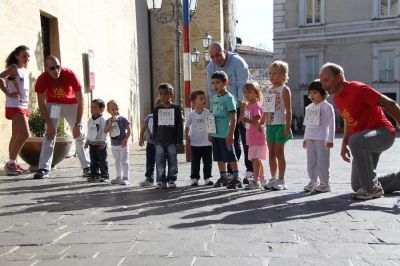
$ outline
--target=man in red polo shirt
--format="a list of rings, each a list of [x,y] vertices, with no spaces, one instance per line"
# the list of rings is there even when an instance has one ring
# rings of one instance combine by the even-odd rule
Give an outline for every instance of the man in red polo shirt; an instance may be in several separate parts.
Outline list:
[[[382,196],[384,192],[388,193],[400,190],[400,173],[384,176],[378,178],[375,170],[381,153],[391,147],[395,139],[396,130],[384,114],[383,109],[400,124],[400,107],[396,102],[383,95],[369,86],[360,82],[354,81],[346,81],[342,67],[333,63],[327,63],[321,67],[320,74],[320,78],[323,88],[330,94],[334,95],[334,102],[345,122],[344,133],[341,151],[341,156],[346,162],[350,162],[350,151],[353,158],[352,163],[351,184],[354,191],[353,198],[363,200],[376,198]]]
[[[46,132],[43,140],[38,169],[37,173],[33,174],[35,179],[41,179],[49,177],[53,156],[57,125],[60,119],[65,118],[72,129],[72,134],[75,140],[76,151],[82,167],[84,176],[90,175],[90,158],[88,152],[84,149],[82,129],[82,120],[84,101],[82,91],[82,87],[76,75],[69,69],[61,66],[58,58],[54,56],[48,56],[45,60],[45,67],[46,71],[39,76],[35,86],[39,107],[46,124]]]

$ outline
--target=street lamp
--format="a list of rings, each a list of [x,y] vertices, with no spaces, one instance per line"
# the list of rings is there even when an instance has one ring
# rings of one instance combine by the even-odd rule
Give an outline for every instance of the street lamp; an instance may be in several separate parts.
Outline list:
[[[210,60],[208,49],[212,42],[213,42],[213,38],[209,34],[207,31],[202,39],[202,43],[204,48],[204,61],[205,61],[203,66],[199,64],[200,62],[200,53],[198,49],[194,47],[191,53],[191,62],[195,64],[193,65],[198,69],[200,70],[205,68],[208,64]]]
[[[208,34],[210,33],[206,32],[202,39],[203,47],[207,49],[208,49],[208,48],[211,44],[213,42],[213,38]]]
[[[161,10],[162,0],[147,0],[148,11],[149,10],[155,12],[159,10],[160,8]]]

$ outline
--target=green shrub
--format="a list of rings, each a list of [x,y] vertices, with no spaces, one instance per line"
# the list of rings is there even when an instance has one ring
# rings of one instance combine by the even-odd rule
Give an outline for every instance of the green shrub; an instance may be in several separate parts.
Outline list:
[[[31,132],[33,137],[43,137],[45,132],[45,123],[44,119],[43,119],[39,108],[38,107],[35,111],[30,114],[28,121],[30,132]],[[64,119],[59,122],[57,129],[57,137],[64,137],[68,136],[65,131]]]

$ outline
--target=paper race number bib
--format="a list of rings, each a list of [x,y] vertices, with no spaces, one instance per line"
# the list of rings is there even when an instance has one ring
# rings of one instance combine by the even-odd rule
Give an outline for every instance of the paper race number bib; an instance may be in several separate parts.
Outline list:
[[[120,136],[120,129],[118,125],[118,123],[119,122],[116,121],[112,122],[112,124],[110,130],[110,137],[112,138]]]
[[[87,139],[90,140],[96,140],[97,134],[98,133],[97,130],[96,124],[92,123],[94,124],[89,124],[88,126]]]
[[[273,93],[266,93],[264,99],[263,107],[263,111],[266,112],[274,113],[275,111],[276,95]]]
[[[303,125],[308,126],[319,126],[320,124],[320,106],[315,105],[311,105],[311,106],[306,107],[305,111],[305,115]]]
[[[50,118],[55,119],[59,119],[61,115],[61,106],[53,105],[52,104],[50,111]]]
[[[250,111],[245,111],[245,112],[244,116],[249,119],[250,119]],[[250,123],[245,122],[247,123],[245,123],[245,128],[248,129],[250,129]]]
[[[165,126],[174,126],[175,121],[174,114],[174,109],[159,109],[158,112],[158,125]]]
[[[192,124],[191,128],[193,132],[201,133],[202,132],[207,132],[207,123],[206,119],[202,118],[196,118],[198,119],[194,119]]]
[[[216,133],[215,118],[213,115],[209,115],[211,116],[208,116],[206,120],[207,132],[211,134],[215,134]]]

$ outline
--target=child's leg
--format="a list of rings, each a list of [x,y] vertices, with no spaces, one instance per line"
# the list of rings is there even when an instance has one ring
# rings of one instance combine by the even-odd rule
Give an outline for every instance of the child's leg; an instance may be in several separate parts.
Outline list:
[[[166,165],[166,155],[165,146],[163,145],[157,144],[155,148],[156,148],[156,170],[157,174],[156,179],[157,183],[161,182],[165,183],[167,182],[166,179],[165,171]]]
[[[317,152],[315,148],[314,141],[315,140],[307,140],[307,169],[308,175],[312,183],[317,183],[318,179],[317,166]]]
[[[107,158],[108,156],[107,145],[106,143],[102,149],[98,149],[99,167],[100,167],[101,177],[105,178],[109,178],[108,163]]]
[[[265,177],[264,169],[263,165],[262,160],[259,160],[260,169],[259,170],[259,181],[262,182],[264,181]]]
[[[326,147],[325,141],[319,140],[317,142],[317,165],[318,173],[320,180],[321,184],[327,185],[329,184],[330,174],[330,151],[331,150]]]
[[[218,167],[221,174],[222,172],[226,173],[226,163],[222,161],[218,161]]]
[[[151,143],[147,143],[146,148],[146,170],[145,177],[146,175],[146,180],[152,183],[154,182],[154,178],[155,160],[155,153],[156,155],[155,145]]]
[[[12,134],[9,146],[9,155],[10,159],[15,161],[20,151],[26,140],[29,136],[29,128],[26,116],[20,113],[16,113],[12,118]]]
[[[276,152],[275,148],[276,144],[274,143],[268,143],[269,161],[269,163],[271,175],[272,178],[276,178],[277,170],[277,163]]]
[[[92,176],[98,175],[99,166],[97,154],[97,150],[96,152],[98,146],[96,145],[89,145],[90,161],[91,161],[90,166],[90,168]]]
[[[202,147],[203,151],[202,155],[203,167],[203,178],[206,179],[211,178],[212,174],[212,146],[205,146],[207,147]]]
[[[275,153],[277,158],[278,166],[278,179],[280,180],[284,180],[284,178],[286,167],[286,162],[284,152],[284,145],[286,144],[276,144],[275,147]]]
[[[122,168],[122,176],[123,180],[129,180],[129,151],[128,146],[124,148],[122,147],[120,147],[120,160]]]
[[[115,161],[116,173],[116,177],[122,177],[121,160],[120,154],[119,150],[120,146],[116,146],[112,145],[112,153]]]
[[[167,182],[170,181],[174,181],[174,183],[177,179],[178,168],[177,155],[178,150],[177,149],[177,145],[175,144],[169,144],[167,147],[167,153],[168,167],[168,171]]]
[[[253,168],[253,180],[258,181],[258,179],[260,175],[260,160],[256,159],[254,159],[252,160]]]
[[[191,179],[195,179],[199,180],[200,178],[200,174],[199,176],[200,170],[200,163],[202,155],[201,152],[201,147],[197,147],[191,146]]]

